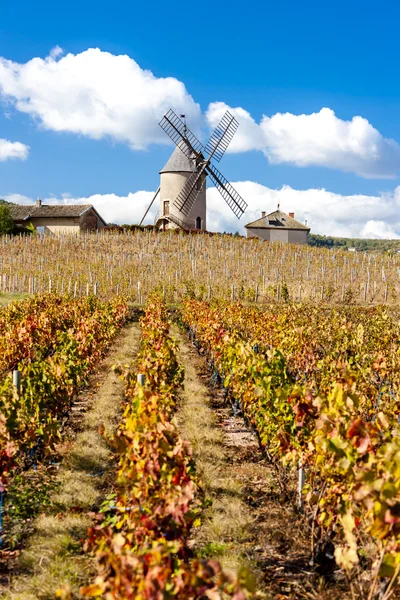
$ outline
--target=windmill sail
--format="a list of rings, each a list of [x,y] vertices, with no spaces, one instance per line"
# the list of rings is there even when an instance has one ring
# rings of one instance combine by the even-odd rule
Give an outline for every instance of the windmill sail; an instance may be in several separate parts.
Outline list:
[[[239,125],[235,118],[227,110],[226,112],[218,125],[215,129],[205,147],[205,152],[209,155],[209,159],[213,158],[218,162],[220,161],[231,141]]]
[[[219,162],[227,149],[238,127],[238,123],[231,113],[227,110],[204,148],[201,143],[176,113],[171,108],[159,123],[159,124],[177,146],[188,158],[192,159],[195,170],[188,178],[174,201],[174,205],[186,218],[190,213],[205,183],[205,176],[209,175],[220,193],[237,218],[240,218],[248,206],[240,195],[211,162],[212,158]]]
[[[218,190],[237,218],[239,219],[247,208],[247,204],[240,195],[224,176],[210,163],[207,167],[208,174]]]
[[[201,170],[195,172],[186,180],[185,184],[175,200],[174,205],[184,214],[188,216],[204,184],[203,177],[203,173],[205,169],[205,165],[199,169]]]
[[[171,108],[162,119],[159,124],[161,128],[165,131],[176,145],[181,149],[184,154],[190,158],[196,158],[203,150],[203,146],[198,139]]]

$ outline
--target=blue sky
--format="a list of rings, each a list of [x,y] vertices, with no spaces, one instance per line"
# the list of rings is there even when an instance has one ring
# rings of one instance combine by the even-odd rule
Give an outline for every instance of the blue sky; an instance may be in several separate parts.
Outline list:
[[[86,201],[89,197],[113,221],[134,221],[158,184],[158,173],[172,150],[147,123],[148,113],[142,119],[140,106],[129,112],[135,96],[152,105],[152,114],[157,115],[166,94],[163,78],[174,78],[177,83],[171,96],[188,109],[194,129],[206,131],[212,123],[210,104],[223,103],[223,108],[245,110],[249,120],[237,113],[241,134],[234,152],[225,155],[220,168],[249,202],[249,214],[242,219],[242,225],[261,209],[273,209],[278,198],[287,203],[283,210],[295,210],[300,219],[307,217],[315,232],[395,238],[400,235],[398,212],[400,164],[400,84],[396,73],[400,52],[397,39],[399,8],[392,2],[267,2],[206,2],[201,4],[153,2],[100,4],[73,0],[67,3],[39,2],[3,3],[0,24],[0,56],[4,60],[0,75],[0,139],[7,142],[0,151],[0,196],[27,202],[38,196],[55,201]],[[211,189],[209,196],[213,228],[238,229]],[[148,69],[159,84],[155,92],[141,87]],[[105,97],[110,113],[106,118],[91,113]],[[130,64],[138,64],[139,76],[128,88],[124,84],[130,72]],[[116,57],[126,55],[131,60],[117,68]],[[63,49],[50,60],[44,61],[56,47]],[[88,87],[90,73],[99,71]],[[105,67],[105,52],[112,60]],[[115,89],[115,98],[109,96],[109,88]],[[365,121],[353,123],[354,117],[362,117]],[[85,54],[96,47],[100,53]],[[260,129],[263,114],[268,118]],[[299,121],[299,114],[310,117]],[[34,59],[42,61],[36,69]]]

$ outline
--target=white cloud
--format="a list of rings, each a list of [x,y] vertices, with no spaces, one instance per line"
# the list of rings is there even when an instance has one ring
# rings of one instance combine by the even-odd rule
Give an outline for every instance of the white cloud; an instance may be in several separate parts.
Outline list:
[[[364,238],[375,239],[399,239],[400,235],[394,231],[393,226],[383,221],[371,220],[366,223],[361,232],[360,237]]]
[[[283,212],[294,212],[297,219],[303,223],[306,218],[313,233],[336,236],[391,239],[400,239],[400,185],[391,192],[377,196],[359,195],[341,195],[322,189],[296,190],[288,186],[277,189],[272,189],[254,182],[235,182],[233,185],[248,203],[248,209],[239,222],[214,187],[207,190],[208,211],[207,216],[207,230],[245,233],[244,225],[260,217],[262,211],[271,212],[276,209],[278,201]],[[139,223],[155,192],[140,191],[123,196],[112,194],[96,194],[86,197],[72,197],[66,194],[60,197],[51,197],[43,199],[43,203],[62,204],[93,204],[106,221],[117,223]],[[23,204],[32,203],[34,199],[18,194],[10,194],[4,198],[9,201]],[[152,223],[159,206],[157,198],[144,224]]]
[[[385,138],[364,118],[355,115],[350,121],[345,121],[337,117],[332,109],[323,108],[317,113],[296,115],[289,113],[278,113],[270,117],[264,115],[259,124],[242,108],[232,108],[220,101],[209,105],[206,115],[206,119],[211,127],[215,127],[226,110],[230,111],[241,124],[228,150],[230,152],[243,152],[251,150],[262,150],[271,164],[293,164],[300,167],[313,166],[321,166],[354,173],[366,178],[390,178],[400,174],[400,145],[392,139]]]
[[[62,48],[58,45],[56,45],[56,46],[52,48],[50,52],[49,57],[53,60],[57,59],[58,57],[64,54],[64,52]]]
[[[19,159],[23,160],[27,159],[29,152],[29,146],[19,142],[12,142],[8,140],[0,138],[0,162],[5,161],[11,159]]]
[[[68,54],[61,57],[62,49],[56,46],[47,58],[34,58],[23,65],[0,57],[0,95],[15,106],[19,111],[32,115],[44,128],[55,131],[80,134],[96,139],[107,137],[127,143],[133,148],[142,149],[152,143],[168,143],[168,137],[158,125],[158,121],[170,107],[186,114],[195,129],[200,119],[200,108],[188,93],[183,83],[173,77],[157,78],[149,70],[143,70],[131,57],[124,55],[117,56],[99,49],[89,49],[79,54]]]
[[[355,116],[350,120],[342,120],[329,108],[322,108],[319,112],[308,114],[277,113],[271,116],[263,115],[259,123],[242,107],[231,108],[223,102],[212,102],[203,117],[199,106],[185,88],[184,83],[173,77],[157,77],[151,71],[143,69],[128,55],[115,55],[93,47],[78,54],[65,54],[62,48],[55,46],[46,58],[35,57],[23,64],[0,57],[0,98],[21,112],[31,115],[41,127],[58,132],[68,132],[96,139],[107,138],[128,144],[132,149],[143,149],[152,143],[169,144],[169,138],[158,126],[159,120],[170,107],[187,115],[190,128],[198,132],[205,120],[210,127],[214,127],[228,108],[237,118],[240,126],[227,152],[262,151],[271,164],[288,164],[300,167],[321,166],[354,173],[365,178],[391,178],[400,175],[400,146],[394,139],[386,138],[363,117]]]

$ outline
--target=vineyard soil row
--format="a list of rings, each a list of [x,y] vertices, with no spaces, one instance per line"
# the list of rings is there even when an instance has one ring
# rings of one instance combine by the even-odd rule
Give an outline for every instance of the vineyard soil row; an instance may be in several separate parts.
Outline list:
[[[185,387],[178,415],[180,427],[184,436],[191,442],[200,479],[212,504],[206,511],[201,527],[194,532],[193,542],[197,552],[204,556],[216,556],[223,565],[237,569],[244,565],[250,568],[257,578],[257,589],[269,598],[312,598],[316,593],[321,600],[343,600],[352,596],[344,577],[330,579],[322,577],[324,570],[314,570],[310,564],[311,532],[305,516],[297,509],[297,478],[292,476],[287,480],[284,493],[277,473],[264,454],[254,430],[239,410],[235,410],[222,387],[213,381],[213,373],[204,355],[200,354],[187,336],[175,329],[174,334],[180,341],[180,354],[185,370]]]
[[[114,364],[133,362],[138,348],[140,332],[138,325],[134,322],[123,329],[106,358],[91,376],[87,387],[80,394],[73,406],[69,421],[61,443],[57,445],[51,461],[57,465],[44,465],[39,469],[42,480],[47,476],[43,469],[53,474],[50,493],[45,505],[36,507],[37,517],[31,514],[21,517],[5,508],[4,528],[6,533],[5,540],[15,538],[16,547],[15,551],[4,549],[2,556],[2,573],[0,595],[8,600],[54,599],[56,590],[61,587],[75,598],[80,597],[79,588],[88,581],[94,568],[91,555],[82,555],[81,540],[85,538],[92,521],[88,513],[98,510],[103,499],[110,489],[114,464],[113,454],[99,431],[99,425],[103,424],[108,431],[114,431],[120,417],[125,385],[111,368]],[[30,492],[37,495],[37,490],[34,486]],[[33,485],[40,485],[40,480]]]

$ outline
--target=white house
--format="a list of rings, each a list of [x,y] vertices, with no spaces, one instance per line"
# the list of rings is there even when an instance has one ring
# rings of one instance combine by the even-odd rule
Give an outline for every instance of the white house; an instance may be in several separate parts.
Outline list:
[[[278,204],[278,209],[268,215],[263,211],[260,218],[246,225],[245,226],[247,238],[258,238],[272,242],[279,241],[284,243],[307,244],[310,228],[306,225],[296,220],[293,212],[287,214],[280,210]]]

